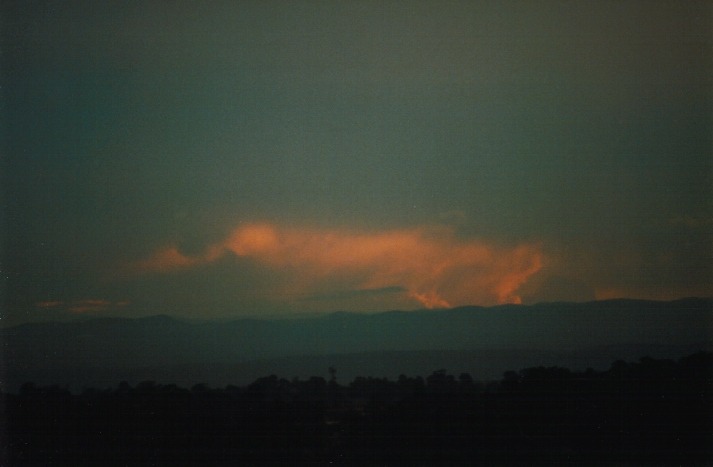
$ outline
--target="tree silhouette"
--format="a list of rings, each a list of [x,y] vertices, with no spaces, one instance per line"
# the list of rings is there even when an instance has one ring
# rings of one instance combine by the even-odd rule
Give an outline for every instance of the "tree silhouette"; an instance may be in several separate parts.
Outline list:
[[[506,372],[501,380],[492,384],[478,384],[465,372],[456,378],[441,369],[424,378],[401,375],[395,382],[385,378],[357,377],[347,386],[338,385],[333,367],[328,381],[321,377],[289,381],[274,375],[259,378],[246,387],[211,388],[201,383],[189,389],[145,380],[134,387],[123,381],[114,389],[87,388],[79,395],[61,387],[24,384],[17,394],[2,394],[6,449],[2,465],[252,465],[344,463],[358,465],[446,465],[559,464],[710,465],[713,461],[713,353],[700,352],[675,361],[644,357],[637,362],[615,361],[607,371],[572,371],[566,368],[541,366]]]

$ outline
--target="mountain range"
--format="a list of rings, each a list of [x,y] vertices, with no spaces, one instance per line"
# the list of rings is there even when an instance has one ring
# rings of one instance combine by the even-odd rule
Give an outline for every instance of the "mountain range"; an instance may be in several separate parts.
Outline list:
[[[672,301],[614,300],[579,303],[547,303],[531,305],[471,306],[440,310],[394,311],[371,314],[337,312],[316,317],[292,319],[239,319],[228,321],[192,322],[161,315],[139,318],[100,318],[62,322],[28,323],[0,330],[3,391],[16,391],[22,383],[55,384],[77,390],[87,387],[111,387],[124,380],[134,384],[145,379],[188,386],[199,383],[219,386],[250,383],[255,378],[272,374],[288,377],[326,376],[329,366],[338,369],[337,377],[347,381],[357,376],[396,377],[400,374],[425,376],[441,368],[453,372],[468,372],[478,380],[498,379],[504,371],[539,365],[602,369],[617,359],[637,359],[641,357],[676,358],[695,351],[713,349],[713,299],[691,298]]]

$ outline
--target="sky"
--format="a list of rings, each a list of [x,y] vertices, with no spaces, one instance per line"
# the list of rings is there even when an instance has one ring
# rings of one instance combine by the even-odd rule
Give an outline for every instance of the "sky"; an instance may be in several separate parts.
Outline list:
[[[2,322],[8,324],[73,316],[140,316],[160,313],[198,319],[284,315],[341,310],[365,312],[552,301],[582,301],[623,297],[664,300],[713,294],[713,8],[710,2],[685,1],[268,1],[133,1],[3,2],[1,18],[2,140]]]

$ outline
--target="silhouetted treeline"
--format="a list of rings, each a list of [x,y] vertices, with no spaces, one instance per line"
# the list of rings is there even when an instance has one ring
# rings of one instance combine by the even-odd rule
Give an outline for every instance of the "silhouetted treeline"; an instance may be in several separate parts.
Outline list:
[[[3,394],[3,465],[248,465],[265,464],[440,465],[569,463],[573,465],[618,463],[645,464],[707,465],[713,463],[713,353],[701,352],[676,361],[642,358],[638,363],[614,362],[609,370],[577,372],[558,367],[542,367],[506,372],[500,382],[478,383],[468,373],[454,376],[441,369],[425,378],[401,376],[395,381],[380,378],[360,377],[346,385],[338,384],[336,370],[330,368],[331,377],[287,380],[274,376],[262,377],[246,387],[228,386],[219,390],[199,384],[189,389],[146,381],[132,387],[124,382],[113,389],[88,389],[77,395],[57,386],[37,387],[27,382],[17,394]]]

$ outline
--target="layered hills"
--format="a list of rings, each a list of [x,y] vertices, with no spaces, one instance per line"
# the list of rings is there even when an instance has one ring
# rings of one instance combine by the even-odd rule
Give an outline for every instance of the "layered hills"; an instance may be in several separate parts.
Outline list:
[[[144,380],[190,385],[200,383],[218,386],[247,383],[258,377],[273,374],[288,378],[327,374],[329,366],[337,368],[338,376],[347,380],[360,375],[395,378],[400,374],[425,375],[442,368],[454,372],[468,372],[478,380],[497,379],[504,371],[535,365],[602,368],[617,359],[636,359],[640,357],[677,358],[695,351],[713,349],[713,299],[692,298],[673,301],[612,300],[583,303],[554,303],[484,307],[463,307],[443,310],[397,311],[369,314],[339,312],[315,317],[295,319],[239,319],[227,321],[191,322],[163,315],[140,318],[102,318],[64,322],[30,323],[0,330],[3,390],[14,391],[25,381],[65,386],[79,391],[82,387],[110,387],[123,380],[135,383]]]

